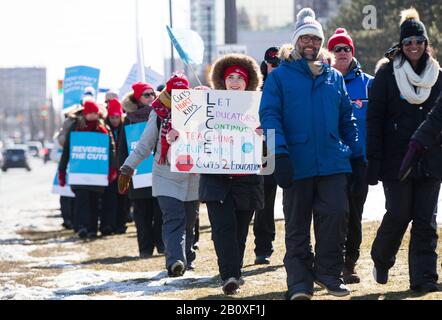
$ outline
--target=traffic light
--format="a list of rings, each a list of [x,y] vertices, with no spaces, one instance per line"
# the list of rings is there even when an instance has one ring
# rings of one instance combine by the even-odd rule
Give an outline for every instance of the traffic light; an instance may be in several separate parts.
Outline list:
[[[58,81],[57,85],[58,83],[58,93],[61,94],[63,93],[63,80],[58,80],[57,83]]]

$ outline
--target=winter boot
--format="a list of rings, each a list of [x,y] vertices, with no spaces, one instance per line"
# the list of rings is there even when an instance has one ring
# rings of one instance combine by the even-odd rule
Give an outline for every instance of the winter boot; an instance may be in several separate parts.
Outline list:
[[[360,283],[360,278],[357,274],[355,270],[356,265],[352,260],[347,258],[344,264],[343,275],[343,279],[345,284],[351,284]]]

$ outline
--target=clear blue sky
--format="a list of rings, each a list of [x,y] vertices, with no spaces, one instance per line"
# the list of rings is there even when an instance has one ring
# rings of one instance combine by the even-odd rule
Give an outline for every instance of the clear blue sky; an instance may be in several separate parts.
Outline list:
[[[64,75],[64,68],[73,65],[89,65],[101,69],[100,87],[120,88],[136,58],[135,35],[135,0],[12,0],[8,1],[0,1],[0,42],[2,46],[0,53],[0,66],[46,66],[48,70],[48,89],[54,92],[57,79],[62,79]],[[141,33],[144,39],[145,64],[162,73],[164,56],[169,55],[170,46],[165,29],[169,20],[168,11],[168,0],[140,0]],[[174,0],[174,27],[189,27],[189,0]]]

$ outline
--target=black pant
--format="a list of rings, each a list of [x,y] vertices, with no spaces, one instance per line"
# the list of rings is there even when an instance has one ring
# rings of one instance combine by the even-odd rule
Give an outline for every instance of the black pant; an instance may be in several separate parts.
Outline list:
[[[315,278],[326,284],[339,278],[343,268],[343,252],[346,233],[346,222],[348,211],[347,177],[343,174],[309,178],[295,181],[292,187],[284,190],[283,199],[283,204],[285,219],[285,230],[286,254],[284,260],[287,276],[287,281],[289,294],[301,291],[313,292],[313,283]],[[313,214],[314,228],[316,242],[315,247],[315,255],[312,253],[310,231]]]
[[[127,195],[125,195],[117,194],[117,204],[116,221],[115,223],[116,227],[116,231],[126,230],[126,223],[128,219],[129,215],[130,207],[130,203]]]
[[[249,226],[252,218],[254,210],[242,211],[236,210],[233,201],[232,195],[229,193],[223,202],[217,201],[210,201],[206,203],[212,230],[212,238],[217,256],[220,275],[222,280],[224,281],[232,277],[239,278],[241,275],[241,271]]]
[[[362,242],[362,216],[365,202],[367,197],[368,191],[368,184],[364,183],[364,184],[359,185],[357,191],[349,189],[349,209],[347,237],[345,245],[345,257],[346,261],[350,261],[355,264],[359,258],[360,254],[360,246]],[[350,185],[351,183],[352,175],[350,175],[349,180]]]
[[[104,227],[108,226],[114,231],[124,229],[125,227],[129,210],[128,199],[127,195],[122,195],[118,193],[118,186],[117,181],[115,181],[107,187],[106,187],[103,195],[102,196],[102,208],[100,218],[100,228],[102,231]]]
[[[194,231],[194,237],[193,244],[197,244],[199,242],[200,234],[200,227],[199,210],[199,203],[198,206],[198,210],[197,217],[195,222]]]
[[[105,188],[104,192],[101,198],[101,202],[100,219],[100,229],[102,232],[105,227],[110,228],[113,232],[116,228],[116,218],[118,206],[117,197],[118,191],[117,180]]]
[[[376,267],[388,270],[395,264],[395,259],[405,232],[410,222],[412,222],[411,235],[408,255],[410,282],[412,288],[427,282],[437,281],[437,257],[436,250],[438,237],[436,220],[437,204],[441,181],[431,178],[423,179],[410,179],[404,183],[396,181],[387,181],[383,182],[384,191],[386,199],[386,213],[383,218],[382,222],[372,246],[371,255]]]
[[[73,227],[74,225],[74,210],[75,198],[71,197],[60,196],[60,209],[62,217],[64,223],[70,223]]]
[[[265,205],[262,210],[256,210],[255,215],[253,229],[254,234],[255,238],[255,256],[265,256],[270,257],[274,251],[272,243],[275,238],[274,207],[277,189],[277,185],[273,178],[274,183],[266,182],[264,186],[264,201]]]
[[[140,253],[152,254],[155,246],[157,247],[157,250],[164,250],[164,246],[162,238],[162,215],[156,198],[150,198],[148,199],[139,199],[133,200],[134,206],[134,218],[137,231],[137,239]]]
[[[75,210],[76,222],[78,230],[85,229],[90,233],[96,234],[98,230],[98,200],[101,194],[98,192],[82,189],[75,189],[74,192],[76,197],[75,200]]]

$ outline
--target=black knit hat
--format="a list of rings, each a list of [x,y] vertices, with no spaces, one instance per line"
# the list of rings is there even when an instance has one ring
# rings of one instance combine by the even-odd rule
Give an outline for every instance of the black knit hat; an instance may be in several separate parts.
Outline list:
[[[401,11],[400,37],[400,43],[404,39],[411,36],[422,36],[426,38],[427,42],[429,40],[425,26],[420,20],[418,12],[413,8]]]
[[[266,50],[264,58],[264,61],[271,64],[275,66],[278,66],[280,62],[280,59],[277,55],[279,50],[279,47],[271,47]]]

